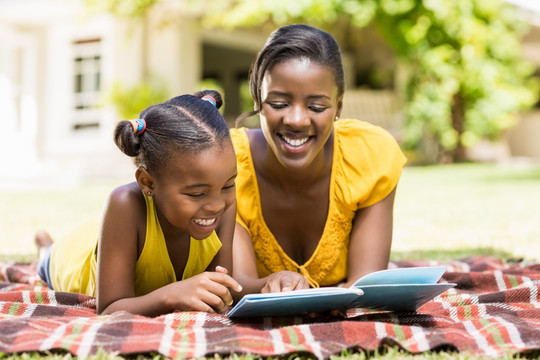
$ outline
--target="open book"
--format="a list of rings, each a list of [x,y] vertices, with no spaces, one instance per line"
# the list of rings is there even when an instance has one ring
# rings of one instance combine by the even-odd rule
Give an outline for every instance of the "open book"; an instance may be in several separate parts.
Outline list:
[[[338,287],[325,287],[274,293],[247,294],[228,312],[227,317],[295,316],[310,312],[322,312],[334,310],[345,310],[353,308],[365,308],[394,311],[416,311],[419,307],[456,284],[452,283],[438,283],[447,268],[443,266],[435,266],[433,267],[417,267],[390,269],[375,272],[365,275],[348,288]]]

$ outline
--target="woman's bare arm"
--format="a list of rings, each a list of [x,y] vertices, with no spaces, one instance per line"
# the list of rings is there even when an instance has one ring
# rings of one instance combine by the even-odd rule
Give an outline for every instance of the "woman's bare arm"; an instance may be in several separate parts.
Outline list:
[[[393,226],[393,211],[396,189],[395,189],[382,200],[377,203],[365,208],[358,210],[353,222],[350,239],[348,261],[348,278],[345,286],[349,286],[362,276],[375,271],[386,269],[389,261],[392,238]]]
[[[275,273],[263,278],[259,278],[256,263],[255,253],[253,247],[251,239],[247,230],[237,223],[235,229],[233,249],[233,256],[234,268],[233,277],[242,285],[243,289],[241,293],[232,295],[236,298],[238,298],[245,294],[251,293],[268,292],[277,292],[309,288],[308,282],[301,274],[286,270]]]

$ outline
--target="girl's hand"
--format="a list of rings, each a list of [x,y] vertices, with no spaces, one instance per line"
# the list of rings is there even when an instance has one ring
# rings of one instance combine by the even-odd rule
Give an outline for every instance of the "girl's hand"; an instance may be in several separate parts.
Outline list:
[[[173,287],[173,291],[168,293],[169,299],[166,300],[170,303],[172,310],[189,311],[201,311],[213,313],[222,312],[227,306],[232,305],[233,301],[230,289],[240,293],[242,289],[241,285],[228,274],[226,269],[221,267],[216,267],[217,272],[205,272],[184,280],[168,285]]]
[[[276,292],[280,292],[296,290],[305,289],[309,288],[308,282],[306,278],[300,274],[292,271],[285,270],[269,275],[266,279],[266,283],[261,290],[261,293]]]

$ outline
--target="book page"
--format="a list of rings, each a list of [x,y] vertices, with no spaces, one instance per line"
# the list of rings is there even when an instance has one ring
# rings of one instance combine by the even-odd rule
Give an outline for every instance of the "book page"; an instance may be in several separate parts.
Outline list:
[[[426,267],[415,267],[390,269],[373,272],[364,276],[355,282],[352,286],[360,287],[364,285],[387,284],[434,284],[438,282],[446,270],[446,266],[430,266]]]

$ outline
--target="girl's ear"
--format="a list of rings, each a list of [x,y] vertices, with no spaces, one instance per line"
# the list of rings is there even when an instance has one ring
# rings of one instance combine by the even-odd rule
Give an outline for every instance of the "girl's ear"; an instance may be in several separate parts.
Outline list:
[[[142,192],[147,195],[152,196],[154,192],[154,180],[152,176],[143,166],[139,166],[136,171],[135,173],[135,177],[138,185]]]

